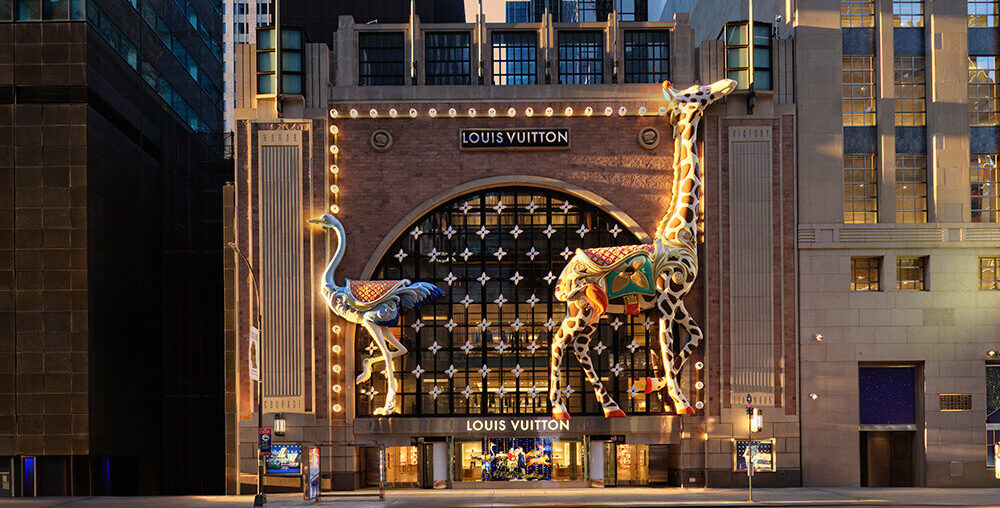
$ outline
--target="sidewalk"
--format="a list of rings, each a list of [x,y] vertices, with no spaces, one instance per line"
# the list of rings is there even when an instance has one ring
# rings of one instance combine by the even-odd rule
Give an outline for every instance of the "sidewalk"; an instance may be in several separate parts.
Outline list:
[[[630,488],[597,489],[494,489],[472,490],[388,490],[384,503],[378,500],[376,491],[358,491],[323,497],[319,506],[338,508],[503,508],[636,507],[697,506],[748,506],[746,490],[726,489]],[[881,489],[853,488],[784,488],[784,489],[754,489],[755,506],[992,506],[1000,506],[1000,489],[950,489],[916,488]],[[252,505],[253,496],[179,496],[175,497],[133,497],[129,498],[101,497],[49,498],[1,500],[0,506],[44,508],[113,508],[164,507],[248,508]],[[301,494],[269,494],[267,507],[278,508],[317,506],[315,502],[302,501]]]

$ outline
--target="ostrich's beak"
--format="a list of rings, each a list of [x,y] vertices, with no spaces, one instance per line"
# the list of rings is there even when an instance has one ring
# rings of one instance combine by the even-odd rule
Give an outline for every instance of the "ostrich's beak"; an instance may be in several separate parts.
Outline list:
[[[322,225],[327,225],[326,221],[322,218],[315,218],[311,219],[309,219],[306,221],[313,224]]]

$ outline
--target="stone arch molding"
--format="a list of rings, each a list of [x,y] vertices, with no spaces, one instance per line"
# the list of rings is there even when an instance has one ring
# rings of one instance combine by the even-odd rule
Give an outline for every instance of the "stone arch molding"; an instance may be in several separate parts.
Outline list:
[[[418,221],[441,204],[468,193],[498,187],[514,185],[547,189],[565,193],[594,205],[624,224],[643,243],[652,242],[650,235],[631,217],[610,201],[595,193],[577,185],[551,178],[526,175],[504,175],[474,180],[448,189],[428,199],[409,212],[385,235],[368,259],[358,280],[366,280],[371,278],[378,264],[398,237],[406,232]]]

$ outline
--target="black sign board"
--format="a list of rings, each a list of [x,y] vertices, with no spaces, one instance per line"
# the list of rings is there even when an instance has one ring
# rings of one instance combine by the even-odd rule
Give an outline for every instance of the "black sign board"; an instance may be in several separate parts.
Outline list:
[[[460,129],[459,134],[460,150],[497,150],[520,149],[570,149],[569,128],[484,128],[482,129]]]

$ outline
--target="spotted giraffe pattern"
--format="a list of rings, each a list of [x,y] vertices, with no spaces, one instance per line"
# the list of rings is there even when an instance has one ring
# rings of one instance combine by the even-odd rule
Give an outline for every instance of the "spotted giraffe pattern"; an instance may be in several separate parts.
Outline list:
[[[736,86],[736,81],[725,79],[706,86],[695,85],[683,90],[675,90],[668,81],[663,83],[663,91],[670,108],[670,119],[674,140],[673,180],[671,201],[667,213],[658,224],[651,259],[657,278],[655,305],[659,312],[659,345],[663,376],[636,380],[646,394],[667,388],[677,414],[693,414],[694,410],[686,399],[677,380],[682,367],[703,339],[703,333],[683,304],[683,297],[688,294],[698,274],[697,243],[697,218],[700,205],[702,177],[697,150],[697,128],[704,110],[714,102],[730,93]],[[555,293],[556,299],[567,302],[567,314],[553,342],[550,394],[554,418],[568,418],[564,389],[560,388],[562,361],[567,341],[572,343],[607,417],[625,415],[601,384],[590,359],[589,342],[598,320],[608,307],[606,282],[607,268],[596,264],[579,248],[560,276]],[[678,353],[674,354],[673,323],[684,330],[688,338]]]

